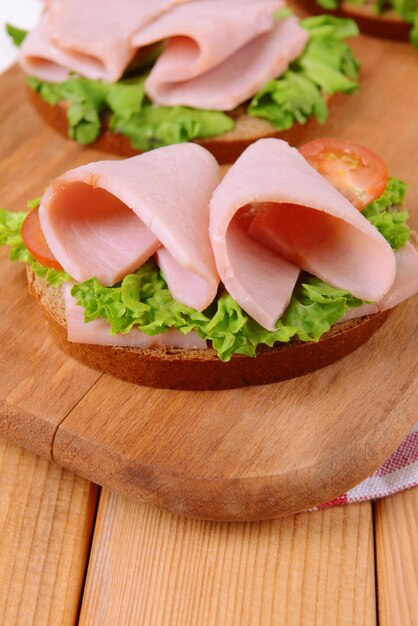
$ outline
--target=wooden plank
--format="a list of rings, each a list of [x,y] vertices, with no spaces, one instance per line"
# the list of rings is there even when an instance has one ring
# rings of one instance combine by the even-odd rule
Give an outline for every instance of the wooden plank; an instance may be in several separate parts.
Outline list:
[[[95,513],[98,491],[96,486],[0,438],[0,623],[4,626],[70,626],[76,623]]]
[[[375,504],[375,521],[376,555],[379,611],[379,620],[380,626],[418,626],[418,487],[381,500]]]
[[[231,524],[184,519],[149,506],[128,501],[107,491],[102,492],[80,617],[80,626],[150,626],[354,626],[372,626],[375,622],[375,601],[372,521],[371,505],[367,503],[309,513],[267,522]]]

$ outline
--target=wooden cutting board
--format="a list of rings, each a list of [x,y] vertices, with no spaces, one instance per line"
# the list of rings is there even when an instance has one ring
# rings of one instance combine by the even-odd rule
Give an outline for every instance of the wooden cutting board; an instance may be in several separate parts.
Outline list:
[[[367,345],[334,365],[305,377],[273,385],[221,392],[182,392],[142,388],[96,373],[60,353],[49,338],[39,310],[27,293],[23,267],[9,262],[3,249],[0,254],[0,431],[14,441],[90,479],[135,498],[144,499],[178,513],[208,519],[235,520],[266,519],[302,510],[341,494],[373,472],[400,443],[415,421],[418,380],[417,297],[398,307]],[[409,201],[412,226],[418,227],[416,160],[418,152],[418,57],[408,44],[379,41],[362,37],[353,44],[363,64],[363,90],[354,96],[333,98],[331,119],[324,128],[312,132],[312,137],[328,134],[365,143],[384,157],[392,174],[410,182]],[[15,68],[0,78],[1,161],[0,166],[1,205],[11,210],[23,209],[26,199],[38,196],[51,178],[70,168],[103,156],[61,138],[39,120],[25,100],[22,74]]]

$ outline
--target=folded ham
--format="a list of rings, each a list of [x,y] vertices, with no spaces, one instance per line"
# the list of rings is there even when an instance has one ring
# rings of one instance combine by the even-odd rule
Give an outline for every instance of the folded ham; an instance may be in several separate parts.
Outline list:
[[[204,349],[208,346],[205,341],[198,336],[196,332],[192,331],[185,335],[179,331],[170,329],[164,333],[153,336],[148,335],[135,328],[124,334],[111,335],[108,323],[103,319],[94,320],[88,323],[84,322],[84,310],[71,295],[72,282],[64,284],[64,292],[67,327],[67,338],[70,342],[124,347],[151,348],[162,346],[169,348],[196,349]]]
[[[343,319],[344,321],[383,311],[388,310],[418,293],[418,250],[410,241],[407,244],[395,252],[396,266],[396,273],[394,282],[388,293],[378,302],[368,304],[366,303],[359,307],[349,310]]]
[[[20,48],[20,63],[26,72],[43,80],[51,82],[62,82],[67,76],[68,72],[72,71],[91,79],[102,78],[110,82],[116,81],[121,77],[137,50],[132,42],[132,35],[173,6],[188,0],[124,0],[120,3],[113,0],[51,0],[39,24],[28,35]]]
[[[210,237],[218,271],[227,290],[243,309],[266,329],[273,330],[276,322],[288,306],[300,269],[310,272],[336,288],[347,289],[357,297],[369,301],[378,301],[388,292],[394,281],[396,266],[395,257],[387,241],[352,205],[306,162],[299,152],[283,141],[275,139],[263,139],[250,146],[230,169],[212,197],[210,212]]]
[[[290,62],[299,56],[306,44],[308,36],[307,31],[300,27],[296,17],[279,20],[273,18],[273,12],[283,6],[282,0],[231,0],[227,3],[223,0],[196,0],[193,2],[177,7],[140,31],[133,38],[133,44],[139,47],[168,39],[168,44],[155,64],[145,85],[147,93],[154,102],[163,105],[187,105],[192,107],[231,110],[255,94],[268,80],[278,76],[286,70]]]
[[[169,106],[178,105],[221,110],[231,110],[254,95],[267,81],[282,74],[293,60],[298,57],[305,47],[308,37],[307,31],[300,27],[296,16],[278,20],[274,16],[275,11],[285,6],[283,0],[136,0],[124,0],[120,4],[112,0],[51,0],[40,22],[25,39],[20,52],[20,63],[26,72],[45,81],[62,82],[71,70],[90,79],[104,79],[112,83],[120,79],[137,51],[151,44],[167,41],[166,46],[151,71],[146,83],[146,92],[155,103]]]
[[[210,196],[220,180],[219,166],[211,154],[196,144],[180,144],[162,148],[133,158],[120,161],[102,161],[82,166],[70,171],[53,181],[43,196],[39,211],[41,226],[51,251],[62,266],[78,283],[95,276],[106,286],[111,286],[139,267],[155,252],[173,297],[179,301],[198,310],[206,308],[215,297],[219,280],[208,236],[209,208]]]

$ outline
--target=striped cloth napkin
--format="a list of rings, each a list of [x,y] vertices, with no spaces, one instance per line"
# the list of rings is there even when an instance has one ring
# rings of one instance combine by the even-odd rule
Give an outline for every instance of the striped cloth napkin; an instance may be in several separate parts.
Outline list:
[[[418,485],[418,422],[412,431],[401,445],[377,471],[358,485],[342,495],[312,509],[313,511],[338,505],[364,501],[385,497]]]

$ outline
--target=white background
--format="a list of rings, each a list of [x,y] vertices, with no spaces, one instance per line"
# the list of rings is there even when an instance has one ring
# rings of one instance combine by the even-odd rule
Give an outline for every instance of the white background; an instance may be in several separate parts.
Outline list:
[[[0,73],[8,67],[15,61],[17,54],[17,49],[13,44],[5,31],[5,23],[10,23],[17,27],[25,29],[31,29],[37,22],[42,9],[42,0],[0,0]]]

